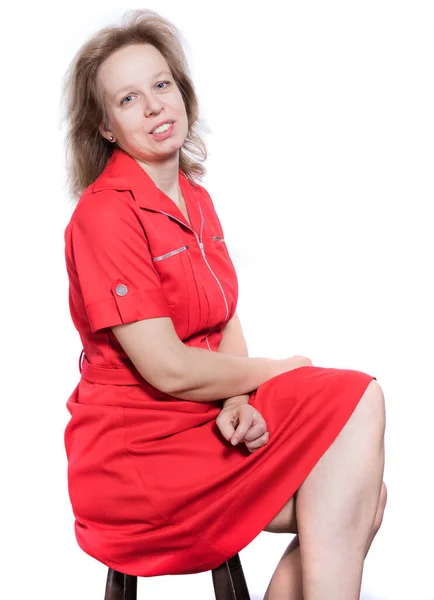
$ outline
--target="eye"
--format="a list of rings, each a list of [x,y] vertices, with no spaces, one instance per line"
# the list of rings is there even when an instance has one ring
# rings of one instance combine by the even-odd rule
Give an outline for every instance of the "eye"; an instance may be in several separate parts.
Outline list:
[[[157,88],[160,89],[165,89],[166,85],[168,85],[171,83],[168,81],[162,81],[157,84]],[[165,84],[165,87],[158,87],[162,85]]]
[[[131,103],[129,102],[124,102],[127,100],[133,98],[133,96],[131,95],[126,96],[123,100],[122,98],[120,105],[121,103],[121,105],[125,103]]]

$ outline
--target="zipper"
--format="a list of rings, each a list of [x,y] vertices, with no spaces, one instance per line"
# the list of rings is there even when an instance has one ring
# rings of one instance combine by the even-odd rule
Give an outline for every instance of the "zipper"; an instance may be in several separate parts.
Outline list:
[[[79,371],[81,374],[82,370],[82,367],[84,359],[85,351],[83,348],[82,351],[81,351],[78,363],[79,367]]]
[[[205,253],[204,248],[204,244],[201,242],[199,242],[199,246],[201,250],[202,255],[210,271],[216,280],[219,286],[223,296],[225,303],[226,310],[226,314],[225,319],[226,319],[229,313],[228,305],[226,297],[223,289],[219,280],[213,271],[208,262]]]
[[[213,271],[207,260],[206,255],[204,249],[204,245],[202,242],[204,219],[200,204],[198,201],[198,204],[202,219],[201,223],[200,238],[198,235],[191,227],[176,217],[162,211],[157,211],[175,220],[183,225],[193,232],[195,236],[197,241],[203,257],[207,266],[212,274],[216,280],[219,287],[222,293],[225,304],[226,310],[226,314],[225,318],[226,320],[229,314],[229,310],[227,300],[222,286],[219,280]]]
[[[153,258],[153,261],[157,261],[162,260],[169,257],[177,254],[189,248],[189,246],[188,245],[172,251],[166,254],[162,255],[158,257]]]
[[[199,244],[202,254],[203,257],[207,265],[218,284],[222,293],[224,300],[226,309],[226,313],[225,320],[226,320],[229,314],[229,310],[227,300],[222,285],[210,266],[207,260],[204,249],[204,245],[201,240]],[[202,241],[202,236],[204,220],[203,214],[199,202],[199,209],[202,217],[200,237]]]

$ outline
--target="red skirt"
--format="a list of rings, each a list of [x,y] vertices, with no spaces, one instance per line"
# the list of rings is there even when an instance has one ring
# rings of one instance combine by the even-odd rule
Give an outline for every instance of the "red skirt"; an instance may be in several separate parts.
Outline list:
[[[250,454],[242,443],[234,448],[222,437],[214,422],[221,408],[217,404],[174,400],[147,400],[142,398],[140,385],[130,386],[92,383],[82,379],[66,404],[72,416],[64,433],[69,464],[68,471],[69,494],[76,519],[75,528],[78,543],[84,551],[106,565],[123,573],[140,576],[192,573],[213,569],[244,548],[261,532],[293,495],[345,425],[373,377],[359,371],[309,367],[302,367],[272,378],[250,395],[250,402],[263,416],[270,432],[269,443]]]

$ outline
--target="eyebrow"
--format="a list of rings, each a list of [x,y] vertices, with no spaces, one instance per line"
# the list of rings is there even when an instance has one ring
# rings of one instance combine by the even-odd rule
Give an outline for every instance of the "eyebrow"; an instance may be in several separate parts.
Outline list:
[[[127,91],[127,90],[132,88],[136,85],[128,84],[117,91],[113,94],[112,99],[114,100],[117,96],[123,92]],[[167,71],[164,70],[157,73],[152,76],[152,79],[155,79],[159,77],[164,74],[171,76],[171,73]]]

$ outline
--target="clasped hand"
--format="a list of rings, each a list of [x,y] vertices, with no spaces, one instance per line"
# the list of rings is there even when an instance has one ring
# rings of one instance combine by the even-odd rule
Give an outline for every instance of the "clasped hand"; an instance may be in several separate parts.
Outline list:
[[[269,434],[267,430],[267,426],[260,412],[251,405],[246,402],[237,402],[237,397],[234,397],[235,401],[229,399],[224,405],[216,420],[216,423],[223,437],[234,446],[243,441],[249,451],[253,452],[268,442]],[[298,355],[289,358],[276,360],[277,369],[276,376],[296,369],[301,367],[312,366],[311,359]]]
[[[238,405],[228,405],[223,407],[216,420],[216,423],[223,437],[234,446],[243,441],[249,451],[253,452],[268,442],[269,436],[266,423],[260,412],[251,405],[247,403],[243,403]]]

